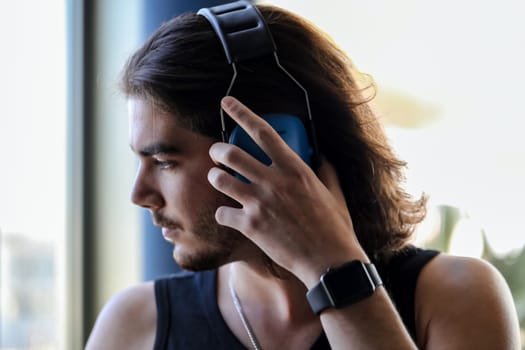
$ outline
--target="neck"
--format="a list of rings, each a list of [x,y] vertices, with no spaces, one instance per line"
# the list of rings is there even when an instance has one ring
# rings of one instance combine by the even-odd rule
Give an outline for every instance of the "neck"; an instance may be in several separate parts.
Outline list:
[[[239,314],[236,310],[229,285],[230,279],[243,310],[244,317],[248,322],[253,334],[263,349],[281,348],[294,349],[310,348],[318,337],[322,329],[319,318],[314,314],[306,300],[306,288],[302,282],[286,271],[276,266],[278,277],[269,270],[263,259],[259,259],[255,261],[237,261],[221,267],[218,273],[217,294],[219,308],[224,319],[228,326],[236,336],[246,347],[251,348],[252,343],[248,336],[248,332],[242,322]]]
[[[274,272],[270,271],[261,258],[261,262],[234,262],[219,269],[219,284],[223,286],[227,286],[230,278],[237,294],[247,312],[251,311],[261,317],[272,317],[271,322],[278,322],[299,325],[309,323],[318,318],[313,313],[305,297],[307,290],[303,283],[287,271],[276,265]],[[271,312],[259,313],[256,309],[268,310],[268,305],[271,305]]]

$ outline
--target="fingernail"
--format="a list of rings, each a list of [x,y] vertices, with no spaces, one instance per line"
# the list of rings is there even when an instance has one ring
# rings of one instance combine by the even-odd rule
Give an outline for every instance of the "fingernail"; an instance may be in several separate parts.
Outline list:
[[[218,174],[218,170],[220,170],[216,167],[213,167],[209,169],[207,176],[207,178],[210,183],[214,183],[215,179]]]
[[[234,102],[232,97],[229,96],[227,96],[223,98],[221,102],[223,107],[223,108],[227,108],[231,107]]]

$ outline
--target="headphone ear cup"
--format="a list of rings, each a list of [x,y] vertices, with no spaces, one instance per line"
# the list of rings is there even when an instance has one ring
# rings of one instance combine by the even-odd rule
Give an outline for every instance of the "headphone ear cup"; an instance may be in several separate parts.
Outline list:
[[[308,139],[306,130],[301,120],[296,116],[285,114],[269,114],[261,117],[268,122],[294,152],[299,155],[308,166],[312,167],[312,159],[313,151]],[[228,142],[239,147],[251,155],[265,165],[271,165],[272,161],[264,152],[242,128],[238,125],[233,129]],[[240,174],[235,173],[235,176],[247,183],[250,182]]]

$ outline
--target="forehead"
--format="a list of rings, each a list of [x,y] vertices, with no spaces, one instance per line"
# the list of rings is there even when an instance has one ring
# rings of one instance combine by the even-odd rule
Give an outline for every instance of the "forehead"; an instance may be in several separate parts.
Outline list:
[[[159,143],[176,145],[180,148],[182,146],[190,147],[191,145],[197,146],[203,143],[209,145],[214,141],[212,139],[190,130],[182,126],[177,120],[176,116],[165,112],[154,106],[149,102],[142,99],[132,98],[128,98],[128,112],[130,143],[131,147],[137,152],[141,149]]]
[[[142,99],[134,98],[129,98],[127,101],[129,127],[133,130],[141,128],[145,128],[150,129],[155,127],[159,123],[163,124],[163,126],[168,126],[175,123],[175,118],[172,118],[166,113],[157,108],[151,103]]]

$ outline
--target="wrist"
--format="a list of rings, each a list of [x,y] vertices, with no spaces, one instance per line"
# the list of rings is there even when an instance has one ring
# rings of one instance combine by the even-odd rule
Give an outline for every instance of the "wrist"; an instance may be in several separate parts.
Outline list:
[[[358,250],[350,250],[340,254],[332,254],[322,259],[317,259],[315,262],[311,261],[302,271],[298,276],[309,290],[310,289],[319,283],[321,277],[329,270],[341,266],[350,261],[354,260],[358,260],[366,263],[370,262],[366,254],[360,249]]]

